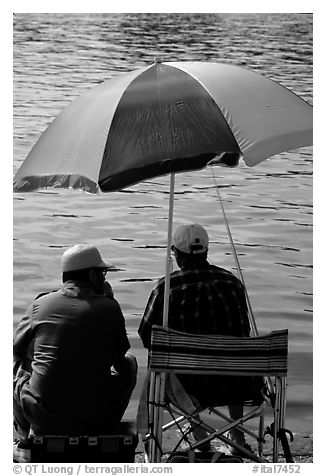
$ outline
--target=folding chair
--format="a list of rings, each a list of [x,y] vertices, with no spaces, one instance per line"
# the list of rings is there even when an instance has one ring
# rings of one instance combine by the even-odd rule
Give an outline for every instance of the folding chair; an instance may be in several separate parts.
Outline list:
[[[279,454],[279,440],[287,439],[284,430],[288,344],[288,330],[282,330],[258,337],[237,337],[217,335],[205,335],[189,334],[158,326],[153,326],[149,359],[149,372],[147,400],[148,433],[143,437],[147,461],[156,463],[161,461],[164,450],[164,432],[176,426],[180,431],[182,422],[192,422],[202,426],[209,433],[203,440],[192,443],[188,437],[189,431],[182,432],[181,440],[186,440],[191,450],[196,450],[203,444],[216,438],[241,453],[245,459],[257,462],[270,462],[263,454],[264,435],[268,432],[273,438],[273,446],[272,461],[277,463]],[[251,401],[242,399],[238,403],[249,403],[249,410],[239,420],[233,420],[220,411],[218,402],[207,408],[196,409],[177,378],[180,374],[230,376],[251,378],[261,382],[260,398],[257,397],[257,389]],[[230,440],[227,433],[235,427],[249,435],[258,442],[258,454]],[[203,410],[225,421],[217,427],[203,421],[201,417]],[[265,427],[264,416],[268,402],[271,406],[273,421],[269,427]],[[258,430],[254,431],[245,424],[254,417],[259,417]],[[180,446],[180,440],[171,451],[167,461],[171,461]],[[167,411],[172,419],[163,426],[163,410]],[[139,432],[145,434],[144,429],[138,428]]]

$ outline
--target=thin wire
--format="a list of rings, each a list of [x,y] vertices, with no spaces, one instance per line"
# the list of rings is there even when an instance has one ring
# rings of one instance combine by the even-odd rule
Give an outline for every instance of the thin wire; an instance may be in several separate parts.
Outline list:
[[[215,188],[216,192],[222,211],[230,243],[238,274],[241,281],[244,286],[247,304],[249,314],[249,318],[252,330],[255,336],[258,336],[258,331],[254,317],[246,286],[242,272],[232,236],[228,221],[223,204],[223,203],[218,187],[216,178],[214,172],[213,167],[211,167],[212,174],[215,184]]]
[[[215,189],[220,203],[226,226],[233,254],[240,279],[244,286],[247,304],[248,309],[249,313],[249,317],[251,328],[254,334],[254,336],[258,336],[258,331],[254,317],[246,286],[244,280],[240,265],[236,251],[231,232],[225,211],[220,193],[218,187],[216,178],[214,172],[212,165],[211,170],[212,174],[215,184]],[[273,409],[274,407],[273,403],[274,393],[275,393],[273,387],[272,382],[270,377],[266,377],[265,380],[269,391],[271,395],[271,402]]]

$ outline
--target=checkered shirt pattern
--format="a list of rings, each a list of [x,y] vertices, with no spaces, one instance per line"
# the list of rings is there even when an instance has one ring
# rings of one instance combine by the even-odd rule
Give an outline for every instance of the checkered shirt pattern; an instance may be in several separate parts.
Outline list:
[[[239,336],[249,336],[249,325],[247,313],[247,307],[244,287],[239,279],[230,272],[225,269],[208,264],[199,269],[187,268],[176,271],[171,274],[170,285],[169,317],[168,326],[173,329],[188,333],[201,334],[217,334]],[[146,348],[150,347],[151,328],[153,324],[163,325],[164,278],[161,278],[152,292],[149,298],[138,332]]]

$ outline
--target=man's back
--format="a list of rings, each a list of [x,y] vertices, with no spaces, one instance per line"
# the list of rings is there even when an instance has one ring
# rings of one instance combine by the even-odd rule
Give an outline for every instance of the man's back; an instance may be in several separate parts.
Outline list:
[[[48,294],[36,299],[20,323],[16,333],[14,344],[14,353],[17,360],[26,359],[22,354],[27,339],[31,339],[29,353],[31,357],[31,377],[25,393],[28,409],[33,408],[36,413],[42,412],[42,421],[60,422],[62,429],[62,422],[68,419],[67,424],[81,424],[84,417],[86,423],[98,420],[109,407],[110,381],[110,366],[123,357],[130,346],[126,334],[124,320],[119,304],[114,300],[79,288],[72,283],[65,283],[62,290]]]
[[[168,324],[171,328],[185,332],[200,334],[217,334],[241,336],[249,335],[246,300],[243,285],[233,274],[226,270],[206,263],[197,268],[187,267],[171,273],[170,284],[169,319]],[[154,289],[149,299],[139,331],[145,347],[150,347],[150,329],[153,324],[162,325],[162,318],[164,291],[164,278],[162,278]]]

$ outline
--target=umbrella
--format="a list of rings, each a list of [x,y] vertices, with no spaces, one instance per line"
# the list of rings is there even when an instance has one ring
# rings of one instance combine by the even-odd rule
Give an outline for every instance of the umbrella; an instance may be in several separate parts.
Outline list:
[[[163,325],[167,325],[169,288],[170,252],[173,212],[174,173],[202,168],[209,164],[236,166],[241,157],[248,166],[254,166],[265,159],[281,152],[312,144],[312,107],[292,92],[276,82],[248,69],[231,64],[196,62],[161,62],[158,58],[154,64],[126,73],[120,74],[89,90],[64,109],[43,133],[14,177],[14,192],[26,192],[48,187],[76,188],[94,193],[100,190],[104,192],[119,190],[143,180],[171,173]],[[162,401],[164,393],[164,375],[157,386]],[[157,417],[161,422],[163,412],[159,409]],[[154,447],[154,459],[159,457]]]
[[[169,173],[202,168],[217,156],[220,163],[235,165],[241,155],[248,166],[252,166],[271,156],[284,151],[312,144],[312,107],[296,95],[277,83],[259,74],[235,65],[218,63],[190,62],[161,63],[157,61],[152,65],[127,73],[120,74],[91,89],[68,106],[49,126],[32,149],[14,179],[14,191],[30,191],[45,187],[65,187],[80,188],[90,192],[118,190],[143,180]]]

